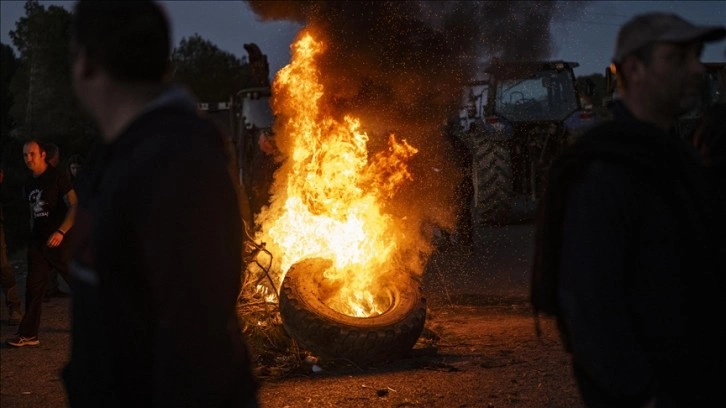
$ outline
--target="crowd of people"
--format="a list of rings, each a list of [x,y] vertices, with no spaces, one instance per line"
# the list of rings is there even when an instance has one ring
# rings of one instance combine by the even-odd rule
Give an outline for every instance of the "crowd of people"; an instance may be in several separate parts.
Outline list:
[[[250,352],[241,334],[235,308],[240,286],[242,225],[237,196],[221,131],[197,114],[194,96],[169,82],[170,32],[166,13],[154,2],[95,1],[79,0],[74,7],[71,46],[72,82],[78,99],[101,130],[101,140],[86,159],[74,153],[61,171],[59,146],[29,138],[23,145],[23,157],[29,172],[22,195],[30,211],[31,234],[27,246],[28,270],[23,309],[16,279],[8,261],[4,234],[0,234],[2,287],[9,313],[8,325],[18,325],[17,334],[5,342],[12,347],[38,346],[43,297],[58,295],[57,273],[68,283],[72,304],[72,348],[63,376],[70,406],[215,406],[256,407],[258,383],[252,373]],[[700,59],[703,43],[726,38],[725,27],[699,27],[671,13],[648,13],[633,18],[620,29],[613,56],[622,98],[612,106],[614,120],[593,127],[553,164],[538,217],[535,268],[556,277],[558,320],[582,399],[590,407],[671,407],[704,406],[718,400],[726,369],[724,354],[724,264],[723,259],[726,200],[723,191],[724,138],[723,107],[706,114],[692,141],[672,135],[677,116],[696,106],[703,69]]]

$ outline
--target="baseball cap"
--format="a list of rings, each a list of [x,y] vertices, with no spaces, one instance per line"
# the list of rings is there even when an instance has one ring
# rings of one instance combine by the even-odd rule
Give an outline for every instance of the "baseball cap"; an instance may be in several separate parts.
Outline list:
[[[726,28],[722,26],[697,26],[672,13],[654,12],[636,16],[624,24],[619,31],[613,58],[613,62],[620,63],[626,57],[643,47],[652,43],[660,42],[673,43],[688,43],[697,41],[704,42],[718,41],[726,36]]]

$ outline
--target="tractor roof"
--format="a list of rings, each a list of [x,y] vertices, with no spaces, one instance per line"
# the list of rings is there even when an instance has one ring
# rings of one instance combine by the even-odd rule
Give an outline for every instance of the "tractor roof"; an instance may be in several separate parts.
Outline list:
[[[575,62],[559,60],[549,61],[503,61],[494,59],[486,68],[485,72],[496,76],[519,77],[530,75],[538,71],[545,70],[558,70],[571,69],[579,66],[579,63]]]

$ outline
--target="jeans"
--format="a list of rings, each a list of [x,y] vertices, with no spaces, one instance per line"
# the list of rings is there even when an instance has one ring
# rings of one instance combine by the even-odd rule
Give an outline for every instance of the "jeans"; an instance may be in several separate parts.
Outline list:
[[[6,298],[6,305],[12,310],[20,310],[20,301],[18,295],[15,275],[9,262],[3,226],[0,223],[0,285],[1,286]]]
[[[18,330],[19,335],[25,337],[32,337],[37,336],[40,323],[42,301],[48,282],[48,277],[51,269],[55,268],[67,282],[70,282],[68,264],[69,246],[65,239],[58,247],[52,248],[48,247],[45,241],[32,239],[28,245],[27,253],[28,261],[28,269],[25,304],[26,310]]]

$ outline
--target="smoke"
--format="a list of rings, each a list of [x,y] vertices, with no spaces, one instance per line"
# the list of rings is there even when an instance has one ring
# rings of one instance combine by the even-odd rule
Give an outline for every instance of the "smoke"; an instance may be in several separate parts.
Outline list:
[[[368,148],[374,151],[384,147],[388,134],[392,132],[420,150],[411,165],[415,181],[399,198],[395,211],[417,224],[425,218],[445,227],[453,226],[455,202],[454,189],[467,170],[456,164],[457,152],[443,130],[447,120],[457,116],[462,103],[462,92],[467,81],[481,77],[480,68],[482,60],[497,57],[507,60],[540,60],[549,58],[552,47],[549,25],[557,11],[558,3],[549,1],[533,2],[475,1],[248,1],[248,5],[262,21],[289,20],[302,23],[326,44],[326,51],[318,63],[326,93],[323,102],[339,114],[352,113],[361,118],[371,137]]]

